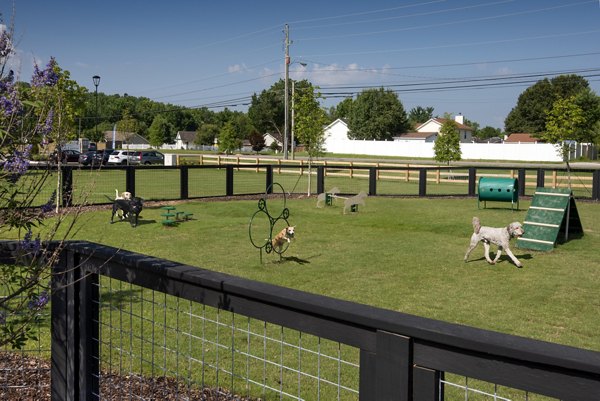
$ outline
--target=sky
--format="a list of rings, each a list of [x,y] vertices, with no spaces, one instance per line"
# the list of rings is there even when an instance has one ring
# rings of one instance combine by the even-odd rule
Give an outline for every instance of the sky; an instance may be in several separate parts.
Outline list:
[[[155,101],[190,107],[207,107],[214,111],[228,109],[246,111],[252,95],[267,89],[285,75],[285,25],[289,31],[289,75],[292,80],[306,79],[321,89],[323,107],[331,107],[348,97],[355,98],[362,90],[382,87],[396,92],[407,113],[414,107],[434,107],[434,116],[459,114],[483,127],[504,128],[504,120],[524,90],[539,80],[563,74],[577,74],[587,79],[593,91],[600,96],[600,0],[462,0],[278,1],[89,0],[67,1],[0,0],[0,9],[5,25],[14,20],[17,51],[12,66],[21,81],[30,81],[34,61],[43,68],[51,57],[81,85],[94,92],[93,75],[100,75],[99,93],[148,97]]]

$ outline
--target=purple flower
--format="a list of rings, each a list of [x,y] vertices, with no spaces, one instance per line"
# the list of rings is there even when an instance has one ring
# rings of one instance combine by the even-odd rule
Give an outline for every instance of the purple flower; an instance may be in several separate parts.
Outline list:
[[[14,54],[14,48],[12,44],[12,39],[10,33],[5,28],[0,34],[0,57],[2,58],[6,58],[12,54],[13,52]]]
[[[39,69],[38,64],[34,65],[34,71],[31,82],[31,85],[35,87],[54,86],[58,82],[59,76],[55,70],[57,64],[54,58],[52,56],[47,64],[45,69],[41,70]]]
[[[42,124],[38,124],[35,130],[43,136],[45,136],[51,133],[54,117],[54,113],[53,109],[50,109],[44,123]]]
[[[44,291],[39,294],[31,299],[28,304],[28,308],[32,310],[37,310],[43,308],[49,301],[49,294],[46,292],[48,291]]]
[[[42,213],[47,213],[53,210],[56,198],[56,191],[55,189],[46,204],[42,205],[41,208]]]
[[[3,166],[3,170],[7,173],[14,175],[16,179],[17,178],[25,174],[29,166],[29,158],[32,145],[30,144],[25,147],[24,151],[15,150],[12,156],[7,159]]]
[[[23,111],[23,107],[18,97],[17,91],[13,83],[11,82],[0,81],[0,111],[5,117],[9,117],[15,114],[19,114]]]
[[[35,255],[39,253],[42,247],[41,241],[39,233],[35,239],[32,239],[33,235],[30,229],[28,231],[19,245],[21,250],[29,254]]]

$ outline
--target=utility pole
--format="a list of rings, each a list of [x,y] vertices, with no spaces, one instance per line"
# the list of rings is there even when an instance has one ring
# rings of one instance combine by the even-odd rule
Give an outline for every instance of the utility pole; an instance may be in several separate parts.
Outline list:
[[[293,160],[295,159],[294,154],[294,150],[295,146],[294,137],[295,130],[294,125],[294,104],[295,86],[295,82],[293,79],[291,83],[292,84],[292,88],[291,109],[291,159]]]
[[[288,120],[289,110],[289,95],[288,91],[289,71],[290,58],[289,55],[289,28],[288,24],[285,24],[284,32],[285,34],[285,55],[284,66],[285,70],[284,87],[284,136],[283,140],[284,144],[284,159],[288,160],[288,136],[289,124]]]

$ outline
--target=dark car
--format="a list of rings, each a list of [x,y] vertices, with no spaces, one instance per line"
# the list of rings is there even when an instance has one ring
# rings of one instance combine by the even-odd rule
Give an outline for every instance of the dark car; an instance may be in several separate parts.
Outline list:
[[[64,149],[66,150],[61,150],[55,151],[51,154],[49,160],[53,163],[58,163],[59,156],[62,163],[78,163],[79,161],[80,152],[76,150],[68,149]]]
[[[107,150],[103,150],[89,151],[81,154],[79,158],[79,164],[86,166],[97,166],[106,165],[109,157],[113,150],[108,148]]]

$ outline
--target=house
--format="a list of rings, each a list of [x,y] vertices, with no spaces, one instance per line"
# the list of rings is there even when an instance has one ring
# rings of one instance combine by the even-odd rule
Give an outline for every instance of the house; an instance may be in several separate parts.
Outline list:
[[[515,133],[511,134],[506,138],[504,142],[507,143],[544,143],[545,141],[535,137],[531,134],[527,133]]]
[[[349,140],[348,135],[349,129],[347,123],[343,120],[338,118],[330,124],[324,128],[324,136],[325,140]]]
[[[410,133],[401,134],[400,136],[394,137],[394,141],[413,141],[430,142],[434,142],[437,138],[439,132],[408,132]]]
[[[103,134],[104,141],[106,142],[108,148],[119,149],[125,147],[130,146],[134,148],[140,145],[145,148],[150,146],[149,141],[137,133],[120,131],[104,131]]]
[[[183,149],[187,150],[194,149],[199,149],[200,145],[196,144],[197,132],[195,131],[178,131],[176,135],[175,142],[177,149]]]
[[[436,117],[430,119],[416,128],[416,131],[420,133],[434,133],[439,134],[440,131],[443,124],[448,121],[448,119]],[[460,115],[455,116],[454,120],[458,129],[459,133],[460,142],[464,143],[468,143],[472,142],[472,135],[473,129],[470,127],[464,124],[464,116]]]
[[[265,147],[270,149],[273,145],[275,142],[279,149],[283,148],[283,141],[281,135],[278,133],[265,133],[263,136],[265,143]]]

